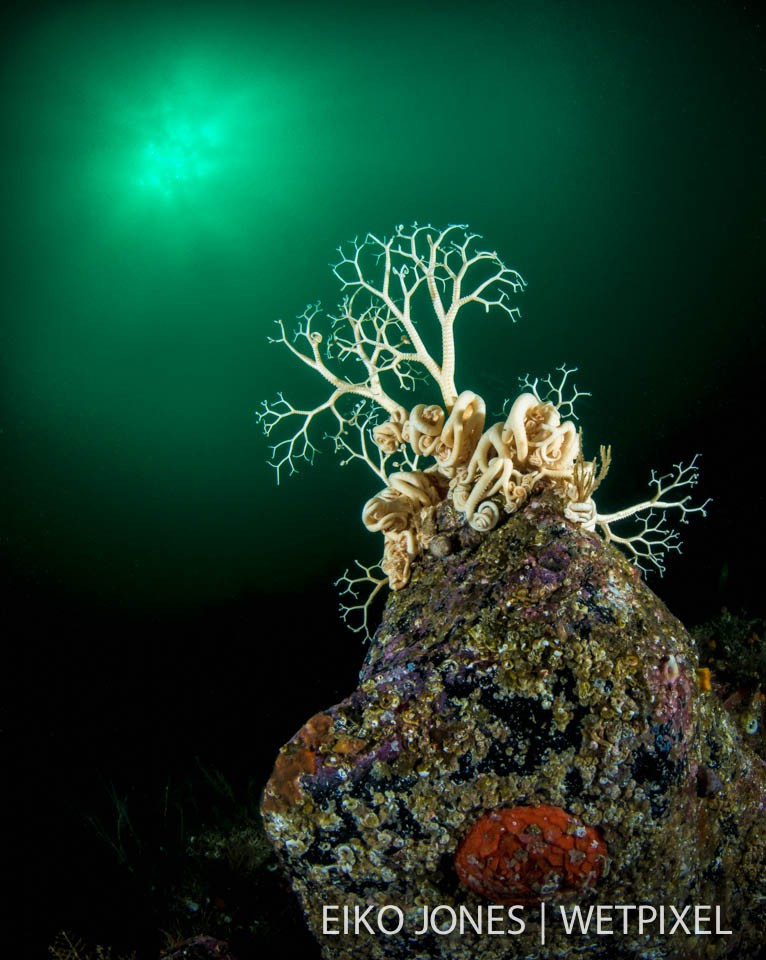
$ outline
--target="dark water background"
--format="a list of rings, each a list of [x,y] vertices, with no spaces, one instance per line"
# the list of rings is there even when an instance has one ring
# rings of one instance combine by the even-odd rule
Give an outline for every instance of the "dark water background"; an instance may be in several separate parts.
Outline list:
[[[339,3],[224,3],[30,4],[7,16],[2,32],[2,376],[0,557],[4,570],[6,646],[22,659],[6,724],[22,764],[10,779],[21,788],[27,844],[25,901],[41,944],[63,924],[102,938],[126,919],[86,822],[111,782],[140,799],[182,781],[198,756],[238,784],[265,781],[277,749],[308,716],[351,689],[364,650],[339,622],[333,581],[356,557],[372,563],[381,546],[359,523],[360,508],[378,486],[371,474],[338,468],[331,453],[277,488],[253,413],[261,399],[312,385],[285,351],[265,343],[277,317],[290,321],[309,301],[338,302],[330,267],[337,244],[370,230],[387,236],[398,222],[466,223],[529,281],[517,326],[489,316],[458,332],[459,386],[476,389],[496,411],[526,371],[541,376],[563,363],[579,367],[577,385],[593,394],[578,405],[589,449],[611,442],[614,464],[598,502],[607,510],[644,498],[649,472],[702,453],[699,498],[714,497],[709,516],[686,527],[684,551],[652,585],[678,616],[695,625],[726,607],[762,616],[763,474],[763,21],[749,3]]]

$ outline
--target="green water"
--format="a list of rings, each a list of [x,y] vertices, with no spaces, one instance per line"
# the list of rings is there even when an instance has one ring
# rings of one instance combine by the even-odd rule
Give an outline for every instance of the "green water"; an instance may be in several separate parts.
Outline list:
[[[716,495],[721,518],[736,512],[725,431],[750,431],[755,360],[764,343],[759,291],[762,254],[763,53],[760,21],[749,5],[658,3],[546,3],[408,4],[63,4],[17,15],[5,31],[0,69],[5,105],[3,164],[2,454],[6,462],[0,543],[13,575],[118,609],[187,608],[264,588],[294,589],[339,575],[355,556],[373,561],[381,546],[359,524],[360,507],[378,486],[372,476],[337,469],[330,454],[277,489],[253,413],[262,399],[310,384],[285,351],[265,343],[278,317],[289,321],[311,301],[338,302],[330,267],[337,244],[369,230],[388,235],[398,222],[467,223],[529,281],[519,325],[490,316],[459,332],[458,386],[482,392],[495,410],[525,372],[544,374],[564,362],[580,368],[578,384],[594,394],[580,409],[589,445],[612,442],[615,460],[607,498],[622,505],[643,488],[650,470],[701,451],[708,459],[706,495]],[[715,586],[722,564],[697,550],[687,561]],[[720,519],[708,531],[728,531],[718,549],[728,555],[742,536]],[[714,421],[719,405],[739,391],[746,399]]]

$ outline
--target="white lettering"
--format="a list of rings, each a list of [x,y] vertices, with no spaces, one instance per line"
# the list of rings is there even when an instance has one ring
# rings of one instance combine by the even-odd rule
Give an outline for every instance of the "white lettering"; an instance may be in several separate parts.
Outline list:
[[[470,910],[464,905],[460,905],[460,930],[461,934],[465,932],[466,928],[466,920],[477,934],[483,933],[483,906],[477,907],[477,915],[475,919]]]
[[[420,930],[416,930],[414,935],[421,936],[428,932],[429,916],[429,910],[428,906],[424,906],[423,911],[423,924]]]
[[[583,934],[587,934],[589,929],[594,909],[592,904],[588,909],[585,920],[583,917],[582,911],[580,906],[572,907],[571,918],[567,918],[566,907],[560,906],[560,911],[564,928],[567,935],[571,935],[574,929],[575,921],[579,924],[580,930]]]
[[[487,915],[487,933],[491,935],[501,935],[505,933],[504,928],[499,926],[503,921],[503,907],[496,905],[488,906]]]
[[[701,904],[683,906],[639,904],[593,904],[587,907],[579,905],[557,907],[566,936],[611,936],[622,933],[627,936],[635,929],[640,937],[651,931],[666,935],[666,910],[669,919],[667,935],[708,936],[714,934],[731,937],[733,930],[724,928],[721,906]],[[439,904],[422,907],[422,926],[410,928],[416,937],[432,933],[440,936],[459,935],[499,935],[516,936],[526,931],[525,906],[482,905],[478,906]],[[322,909],[322,933],[327,936],[350,935],[375,935],[394,936],[402,932],[408,919],[403,909],[394,904],[372,905],[351,905],[323,904]],[[545,903],[541,907],[541,944],[545,942]]]
[[[523,906],[518,905],[509,908],[507,912],[509,920],[516,924],[517,929],[507,929],[506,932],[510,935],[517,935],[523,933],[525,929],[525,922],[521,915],[517,916],[517,912],[523,913]]]
[[[643,934],[645,926],[648,926],[655,922],[657,916],[657,912],[655,908],[649,905],[639,905],[638,910],[639,914],[638,933]]]
[[[329,929],[328,923],[338,923],[337,917],[330,917],[330,911],[338,912],[338,905],[323,905],[322,915],[323,919],[322,933],[326,935],[339,935],[339,930],[335,929]]]
[[[694,909],[695,920],[694,927],[695,934],[704,935],[711,935],[712,931],[703,927],[710,923],[710,906],[704,905],[697,905]],[[707,915],[702,917],[703,910]]]
[[[733,931],[729,930],[725,930],[721,929],[721,916],[720,918],[721,910],[721,906],[716,906],[715,910],[716,922],[716,928],[715,933],[722,935],[731,935]]]
[[[455,930],[457,923],[457,917],[453,908],[447,905],[440,905],[432,909],[431,918],[431,929],[436,933],[442,935],[447,935],[451,933]],[[447,926],[440,928],[437,922],[437,916],[440,912],[444,912],[448,915]]]
[[[670,935],[674,934],[679,924],[683,929],[683,930],[688,936],[691,932],[684,922],[683,918],[691,907],[688,905],[684,907],[680,914],[672,904],[669,908],[677,919],[676,922],[669,931]]]
[[[359,936],[360,930],[360,924],[363,925],[370,934],[374,933],[373,929],[370,925],[366,918],[373,910],[373,906],[369,905],[360,915],[360,908],[356,906],[354,908],[354,933]]]
[[[597,910],[597,925],[596,929],[598,935],[611,935],[614,933],[611,928],[612,918],[611,912],[613,907],[609,905],[598,905]]]
[[[377,921],[378,928],[384,935],[392,935],[400,932],[404,924],[404,915],[402,910],[398,907],[394,905],[385,905],[378,910]],[[394,929],[387,928],[383,922],[383,917],[388,910],[394,913],[398,922]]]

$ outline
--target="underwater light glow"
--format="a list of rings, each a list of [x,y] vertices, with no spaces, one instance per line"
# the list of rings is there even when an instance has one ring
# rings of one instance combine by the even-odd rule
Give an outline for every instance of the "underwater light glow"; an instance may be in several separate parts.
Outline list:
[[[139,172],[136,182],[139,187],[156,192],[169,199],[209,178],[219,167],[220,135],[216,124],[212,122],[194,123],[184,120],[166,119],[158,130],[144,146],[139,156]]]

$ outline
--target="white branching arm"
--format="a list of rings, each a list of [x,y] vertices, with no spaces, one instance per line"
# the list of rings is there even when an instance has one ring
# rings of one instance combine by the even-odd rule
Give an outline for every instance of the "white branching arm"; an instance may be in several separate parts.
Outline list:
[[[680,552],[680,534],[666,525],[667,511],[677,509],[680,513],[680,523],[688,523],[690,515],[698,513],[705,517],[710,498],[695,506],[691,504],[692,493],[685,492],[696,486],[699,478],[697,454],[688,465],[676,464],[671,472],[659,476],[652,470],[650,485],[654,487],[654,494],[648,499],[623,510],[607,514],[596,513],[595,522],[607,540],[623,546],[632,556],[635,563],[646,573],[648,564],[654,566],[660,573],[664,573],[664,557],[669,550]],[[633,517],[637,518],[641,526],[630,535],[619,535],[613,529],[614,525]]]
[[[515,322],[519,309],[511,305],[510,294],[522,292],[527,283],[517,271],[507,268],[494,253],[475,248],[479,236],[456,224],[441,230],[415,224],[410,227],[399,226],[389,239],[381,239],[371,233],[345,250],[339,247],[340,261],[332,268],[345,294],[337,313],[329,316],[328,330],[320,330],[320,304],[310,305],[299,317],[296,332],[288,337],[283,321],[276,321],[280,333],[269,341],[281,344],[330,386],[332,392],[312,410],[295,407],[280,394],[276,401],[264,404],[258,416],[267,436],[285,427],[287,420],[299,424],[291,437],[272,445],[272,463],[279,475],[285,469],[295,473],[300,459],[311,463],[318,449],[311,438],[316,418],[327,411],[335,417],[337,430],[329,434],[345,461],[361,459],[380,477],[386,479],[385,463],[372,451],[372,426],[377,422],[370,411],[360,416],[359,401],[386,412],[392,422],[405,423],[411,403],[405,407],[396,396],[414,391],[420,380],[431,379],[440,390],[446,411],[450,413],[456,402],[454,325],[462,308],[471,303],[498,308]],[[434,356],[425,344],[441,342],[441,357]],[[355,402],[350,413],[347,398]]]
[[[338,424],[336,432],[326,435],[332,442],[336,453],[341,457],[340,464],[345,466],[356,460],[360,460],[373,470],[384,484],[388,484],[390,473],[405,470],[413,471],[417,469],[419,458],[404,444],[395,448],[386,446],[375,442],[375,428],[379,426],[379,413],[362,400],[354,409],[348,417]]]
[[[412,347],[407,362],[419,364],[439,386],[446,409],[450,410],[458,396],[455,380],[456,359],[454,336],[454,326],[460,310],[470,303],[480,304],[487,312],[493,307],[499,308],[514,322],[519,316],[518,308],[511,304],[509,294],[522,292],[527,283],[518,272],[505,266],[495,252],[472,249],[480,235],[467,233],[465,225],[452,225],[439,232],[429,225],[406,228],[401,224],[391,238],[382,240],[370,232],[362,241],[354,240],[348,253],[339,248],[341,259],[333,269],[344,291],[350,291],[349,301],[353,303],[360,294],[365,294],[372,303],[383,305],[387,323],[398,325],[399,332]],[[414,298],[424,283],[441,333],[441,358],[437,359],[427,349],[413,314]],[[387,341],[389,348],[394,346],[390,336]]]
[[[555,369],[562,375],[556,383],[550,373],[544,378],[536,377],[533,381],[530,374],[526,374],[518,379],[522,390],[528,390],[542,402],[548,402],[553,404],[563,418],[579,419],[574,410],[575,402],[581,397],[588,397],[592,396],[590,392],[580,391],[574,383],[568,384],[569,376],[577,372],[577,368],[568,368],[564,365]]]
[[[310,305],[298,318],[297,330],[289,337],[281,320],[271,342],[282,344],[323,383],[324,393],[314,407],[295,406],[280,393],[257,414],[266,436],[283,435],[270,448],[278,482],[283,471],[295,472],[300,461],[312,463],[318,450],[314,441],[320,417],[333,422],[318,435],[330,440],[343,465],[359,461],[367,465],[385,486],[365,504],[361,518],[368,529],[385,537],[382,564],[347,573],[337,582],[343,589],[342,618],[356,631],[369,636],[371,603],[387,583],[395,591],[407,586],[413,561],[436,542],[435,510],[447,499],[475,530],[490,530],[504,515],[517,511],[538,485],[549,484],[560,492],[564,517],[624,548],[641,570],[653,566],[663,573],[666,552],[680,549],[680,536],[665,523],[668,512],[677,511],[683,524],[695,513],[705,515],[708,501],[694,507],[689,490],[698,482],[697,457],[664,475],[651,474],[652,496],[634,506],[611,513],[599,513],[593,495],[610,469],[611,448],[601,446],[599,459],[584,460],[581,432],[573,424],[575,402],[588,395],[572,382],[576,368],[558,367],[559,377],[521,378],[522,392],[505,411],[505,422],[486,425],[486,404],[479,394],[456,387],[455,325],[463,310],[473,304],[513,322],[519,315],[511,296],[522,292],[527,284],[517,271],[507,268],[495,253],[479,247],[480,237],[458,224],[439,229],[416,224],[398,227],[388,240],[371,233],[342,249],[333,270],[344,296],[335,314],[322,315],[319,304]],[[441,393],[441,405],[425,394],[418,403],[406,400],[424,380]],[[627,531],[619,525],[634,520]]]
[[[378,563],[367,567],[357,560],[355,563],[363,575],[350,577],[348,569],[334,584],[340,588],[340,598],[347,596],[351,599],[346,603],[341,598],[340,609],[341,618],[353,633],[362,633],[365,640],[370,640],[372,636],[370,620],[371,608],[375,597],[388,585],[389,579]]]
[[[337,395],[349,394],[367,398],[384,408],[390,415],[403,408],[385,392],[380,382],[380,371],[375,364],[374,359],[360,355],[367,375],[364,379],[355,382],[341,377],[329,367],[320,349],[323,343],[323,336],[321,332],[312,328],[312,324],[320,310],[320,305],[316,304],[307,308],[299,318],[299,324],[292,338],[288,338],[282,320],[275,321],[280,331],[280,337],[269,338],[269,342],[284,344],[294,356],[317,373],[333,387]],[[308,352],[304,352],[298,345],[304,340],[308,348]]]

